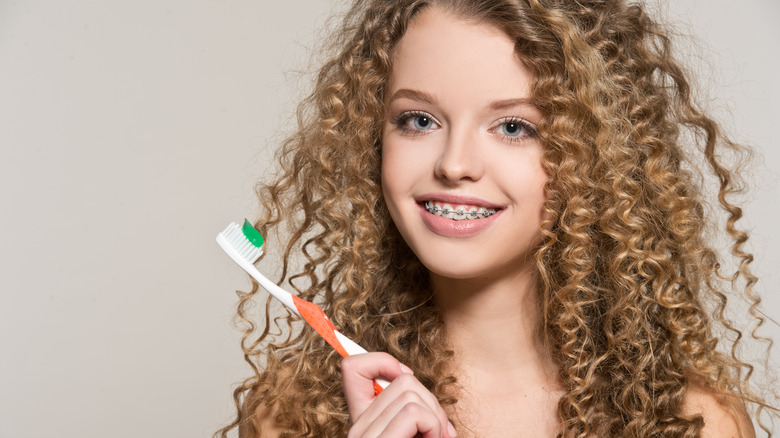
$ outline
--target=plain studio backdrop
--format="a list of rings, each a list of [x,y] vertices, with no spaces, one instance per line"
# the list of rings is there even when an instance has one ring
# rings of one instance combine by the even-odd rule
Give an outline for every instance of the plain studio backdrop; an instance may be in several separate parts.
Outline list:
[[[241,360],[238,331],[231,326],[236,289],[247,289],[250,281],[213,241],[228,222],[258,215],[252,187],[273,161],[273,151],[282,135],[295,127],[290,122],[295,101],[308,89],[309,54],[334,8],[343,8],[342,2],[316,0],[277,2],[237,0],[222,2],[197,0],[109,1],[0,0],[0,327],[0,437],[207,437],[233,417],[231,387],[250,373]],[[688,49],[716,101],[710,102],[738,140],[754,146],[759,153],[750,176],[754,184],[743,226],[753,232],[750,243],[767,313],[780,320],[780,187],[779,87],[775,76],[780,67],[780,3],[776,1],[674,0],[665,10],[680,32],[696,35],[701,43]],[[780,340],[780,328],[773,326],[764,332]]]

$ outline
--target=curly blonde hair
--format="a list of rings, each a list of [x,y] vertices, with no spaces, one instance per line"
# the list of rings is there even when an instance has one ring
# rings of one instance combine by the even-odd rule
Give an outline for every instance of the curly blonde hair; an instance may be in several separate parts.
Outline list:
[[[330,43],[337,52],[320,70],[313,93],[298,108],[298,128],[280,150],[281,171],[276,180],[257,189],[264,211],[256,226],[265,235],[280,233],[281,224],[289,226],[281,278],[304,299],[319,303],[341,331],[369,350],[386,351],[415,370],[415,376],[438,397],[445,408],[456,404],[455,378],[444,371],[451,357],[443,322],[434,305],[427,272],[399,235],[381,196],[380,171],[385,88],[392,68],[393,49],[417,13],[434,6],[466,19],[497,26],[516,41],[516,51],[534,75],[532,99],[543,115],[538,128],[544,151],[543,164],[548,174],[546,210],[551,220],[540,229],[544,239],[535,255],[540,283],[540,335],[552,353],[564,394],[557,405],[562,436],[696,437],[703,426],[703,418],[682,413],[683,396],[694,380],[715,393],[777,413],[749,388],[753,367],[737,356],[742,333],[728,318],[726,310],[730,295],[739,294],[749,302],[749,313],[756,319],[751,334],[764,322],[749,265],[753,258],[744,248],[748,235],[735,226],[743,212],[730,198],[741,189],[738,171],[724,164],[723,153],[745,154],[745,149],[722,136],[719,126],[696,104],[682,65],[672,57],[670,38],[640,5],[617,0],[358,0],[345,17],[343,27]],[[265,320],[258,327],[247,314],[258,288],[240,295],[237,316],[245,325],[241,348],[255,373],[234,390],[237,418],[215,435],[223,437],[237,426],[248,436],[261,436],[257,412],[272,410],[275,423],[287,432],[283,436],[343,436],[349,427],[339,370],[340,358],[313,330],[296,330],[302,323],[289,314],[271,319],[267,303]],[[717,204],[725,214],[725,235],[729,236],[736,268],[732,276],[721,273],[720,254],[710,246],[709,236],[715,215],[707,210],[704,178],[708,173],[717,179]],[[302,256],[305,261],[293,272],[293,259]]]

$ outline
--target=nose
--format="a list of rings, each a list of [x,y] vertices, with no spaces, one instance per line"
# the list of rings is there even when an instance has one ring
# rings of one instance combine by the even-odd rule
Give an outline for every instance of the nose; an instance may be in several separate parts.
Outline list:
[[[461,130],[457,131],[453,130],[449,134],[440,157],[436,164],[434,172],[437,178],[450,185],[454,185],[464,181],[477,181],[484,175],[484,161],[480,151],[478,134],[468,132],[467,130]]]

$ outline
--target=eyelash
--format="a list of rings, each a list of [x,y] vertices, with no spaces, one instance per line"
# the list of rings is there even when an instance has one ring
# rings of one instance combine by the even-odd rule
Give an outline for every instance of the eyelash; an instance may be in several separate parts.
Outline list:
[[[490,131],[498,135],[511,142],[519,142],[531,138],[536,138],[538,134],[536,126],[527,120],[517,117],[506,117],[499,120],[498,122]],[[427,133],[431,129],[417,129],[408,127],[407,123],[416,117],[423,117],[428,119],[433,123],[439,126],[442,126],[432,115],[426,112],[417,110],[406,111],[395,117],[392,123],[403,133],[407,135],[422,135]],[[515,136],[511,136],[495,132],[498,128],[508,124],[513,124],[526,133]]]
[[[416,117],[424,117],[440,127],[442,125],[429,113],[422,111],[415,110],[413,111],[406,111],[397,116],[393,121],[393,123],[399,130],[408,135],[420,135],[424,134],[429,130],[425,130],[410,128],[406,126],[408,122]]]
[[[517,127],[526,133],[515,136],[509,136],[504,134],[496,133],[509,141],[514,142],[519,142],[531,138],[536,138],[538,134],[536,126],[530,122],[524,119],[516,117],[507,117],[498,121],[498,124],[493,128],[491,128],[491,133],[502,126],[509,124],[514,124],[519,126]]]

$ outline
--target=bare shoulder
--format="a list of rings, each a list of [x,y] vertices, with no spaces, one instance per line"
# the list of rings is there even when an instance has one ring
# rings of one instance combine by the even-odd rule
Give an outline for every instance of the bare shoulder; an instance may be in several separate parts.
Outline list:
[[[686,392],[683,402],[683,412],[692,415],[701,415],[704,421],[704,427],[701,433],[701,438],[755,438],[756,436],[752,421],[743,403],[738,399],[719,394],[701,384],[692,384]]]

